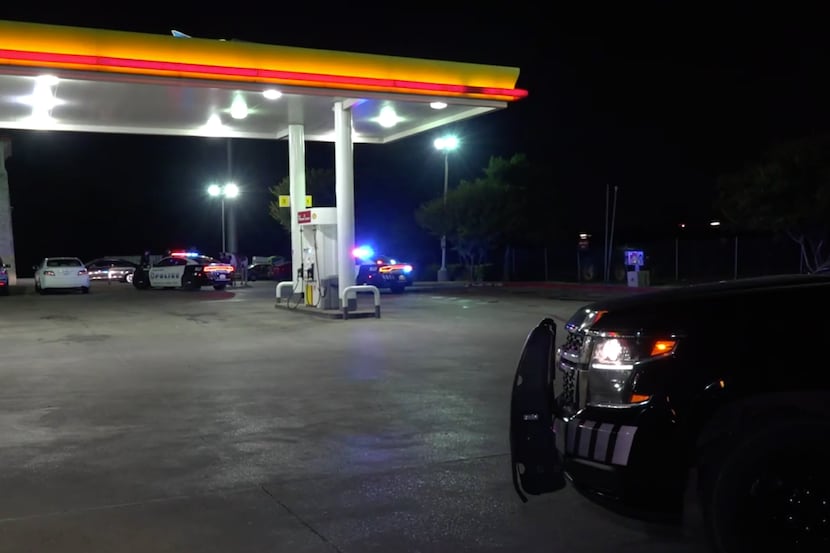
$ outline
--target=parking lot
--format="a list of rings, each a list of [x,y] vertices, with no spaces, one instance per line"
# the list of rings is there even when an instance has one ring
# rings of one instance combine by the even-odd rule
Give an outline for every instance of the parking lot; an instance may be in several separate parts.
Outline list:
[[[599,509],[570,489],[521,504],[511,486],[508,457],[507,416],[512,373],[526,334],[544,315],[563,321],[583,302],[496,291],[452,290],[383,295],[383,318],[344,321],[316,318],[273,307],[273,283],[260,282],[227,292],[138,291],[127,285],[94,283],[91,294],[15,295],[0,300],[0,552],[51,551],[71,552],[276,551],[306,552],[615,551],[691,552],[703,550],[698,539],[685,537],[682,531],[625,519]]]

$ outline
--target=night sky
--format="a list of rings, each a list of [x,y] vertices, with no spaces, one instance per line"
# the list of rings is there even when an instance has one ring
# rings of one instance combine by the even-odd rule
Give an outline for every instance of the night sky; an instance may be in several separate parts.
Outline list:
[[[529,90],[529,97],[503,110],[444,129],[458,133],[464,146],[451,158],[450,183],[478,176],[490,157],[526,153],[569,207],[569,229],[602,234],[606,185],[619,186],[617,229],[621,236],[646,229],[653,234],[668,233],[679,222],[707,221],[716,215],[712,208],[716,175],[738,167],[775,142],[827,132],[830,125],[826,64],[830,50],[817,13],[761,13],[741,3],[707,12],[698,3],[667,9],[643,2],[637,11],[611,11],[598,4],[582,14],[553,7],[550,15],[526,3],[470,3],[466,11],[436,4],[356,3],[337,11],[329,3],[273,4],[273,15],[261,14],[258,2],[244,5],[239,13],[212,14],[205,3],[195,10],[163,13],[131,8],[85,10],[75,2],[70,10],[46,10],[41,2],[14,6],[7,2],[0,9],[0,19],[166,34],[174,28],[198,37],[236,39],[273,44],[515,66],[521,69],[518,86]],[[14,156],[8,160],[18,266],[22,268],[46,255],[77,255],[86,259],[189,244],[214,253],[220,246],[218,205],[205,197],[204,185],[226,172],[225,139],[1,131],[14,139]],[[431,262],[439,255],[437,242],[414,225],[413,212],[419,204],[442,193],[443,160],[431,145],[438,130],[387,145],[355,145],[357,239],[373,241],[391,254]],[[289,253],[288,238],[267,215],[268,188],[288,174],[287,143],[236,139],[233,143],[234,179],[245,188],[237,210],[240,249],[250,255]],[[307,144],[308,168],[334,168],[333,144]]]

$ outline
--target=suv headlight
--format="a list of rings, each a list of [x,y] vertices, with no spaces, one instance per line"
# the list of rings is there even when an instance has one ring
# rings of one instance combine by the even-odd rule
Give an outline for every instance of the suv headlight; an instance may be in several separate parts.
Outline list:
[[[671,354],[676,349],[677,339],[649,339],[640,337],[632,338],[613,336],[595,337],[591,354],[590,369],[631,370],[637,362],[643,361],[653,358]]]
[[[632,369],[639,363],[670,355],[676,350],[677,339],[651,339],[639,337],[606,336],[595,337],[591,351],[588,375],[588,403],[595,405],[627,405],[647,401],[649,396],[634,394],[632,390]]]
[[[629,341],[621,338],[601,338],[595,341],[591,358],[590,368],[595,369],[631,370],[636,359],[636,354],[632,350],[634,349]]]

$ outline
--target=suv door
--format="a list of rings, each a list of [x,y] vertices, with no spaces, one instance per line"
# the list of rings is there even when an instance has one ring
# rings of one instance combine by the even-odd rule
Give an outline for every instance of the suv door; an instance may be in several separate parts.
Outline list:
[[[517,367],[512,388],[510,418],[510,445],[512,478],[515,489],[524,503],[528,500],[525,494],[538,495],[562,489],[565,485],[562,459],[555,446],[555,435],[553,429],[553,416],[555,351],[556,325],[552,319],[546,318],[530,332],[525,342]]]

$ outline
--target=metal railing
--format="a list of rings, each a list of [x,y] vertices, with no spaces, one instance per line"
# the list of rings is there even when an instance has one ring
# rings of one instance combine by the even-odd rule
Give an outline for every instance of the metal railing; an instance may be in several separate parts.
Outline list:
[[[295,285],[294,281],[282,281],[277,284],[275,289],[275,293],[276,305],[280,304],[282,298],[281,289],[288,287],[293,291],[295,289]],[[290,299],[290,293],[288,297]]]
[[[371,285],[353,285],[347,287],[342,290],[340,300],[344,320],[348,319],[348,301],[349,294],[353,292],[356,300],[358,292],[373,292],[374,298],[375,318],[381,318],[380,305],[380,291],[378,287]]]

